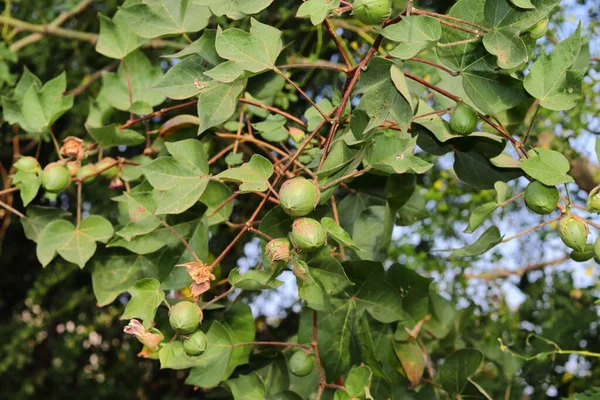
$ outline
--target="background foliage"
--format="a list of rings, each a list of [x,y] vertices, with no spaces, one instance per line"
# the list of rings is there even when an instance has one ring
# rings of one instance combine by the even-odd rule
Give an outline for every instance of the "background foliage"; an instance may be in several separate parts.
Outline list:
[[[319,348],[328,385],[346,385],[339,398],[368,396],[362,389],[369,375],[372,398],[452,398],[459,392],[496,399],[593,398],[600,387],[598,365],[597,263],[573,263],[555,231],[556,221],[529,213],[519,195],[528,183],[525,175],[556,186],[566,182],[573,203],[583,208],[599,177],[594,136],[598,134],[598,2],[550,1],[524,1],[418,1],[413,9],[450,15],[486,27],[485,36],[473,38],[476,27],[430,14],[406,16],[406,3],[394,0],[391,17],[383,30],[354,19],[347,2],[314,0],[190,1],[64,1],[3,1],[0,69],[3,117],[0,153],[3,190],[19,185],[21,191],[3,192],[0,270],[0,398],[66,398],[75,391],[88,398],[249,398],[315,398],[321,380],[317,368],[305,379],[288,374],[285,359],[292,352],[276,346],[229,346],[218,340],[312,343],[313,309],[318,310]],[[300,87],[325,115],[342,103],[351,78],[342,53],[353,67],[367,57],[341,118],[325,125],[297,160],[319,177],[323,200],[335,194],[337,217],[326,200],[314,216],[335,218],[360,250],[354,251],[349,240],[329,235],[334,255],[315,253],[278,277],[284,283],[275,290],[248,290],[278,285],[261,275],[263,236],[253,231],[235,239],[269,190],[272,163],[299,147],[324,118],[294,86]],[[213,285],[200,305],[236,286],[243,289],[204,311],[203,328],[219,360],[229,350],[233,361],[188,374],[188,360],[140,358],[141,343],[123,332],[122,314],[152,321],[154,310],[137,309],[129,294],[138,278],[157,278],[171,303],[190,296],[186,269],[172,266],[195,259],[169,228],[185,238],[204,263],[215,264]],[[37,156],[42,167],[59,159],[50,132],[59,140],[74,135],[92,146],[85,163],[109,156],[147,165],[122,165],[120,182],[99,176],[81,189],[83,217],[100,215],[110,223],[95,221],[96,233],[54,255],[54,240],[82,236],[65,224],[44,235],[43,229],[51,220],[77,221],[77,184],[56,195],[45,192],[35,180],[15,182],[15,155]],[[447,128],[448,113],[417,117],[433,110],[451,111],[457,96],[476,108],[490,122],[468,138],[456,138]],[[292,219],[268,201],[255,228],[272,237],[286,236]],[[524,32],[547,14],[550,18],[548,34],[535,42]],[[172,336],[166,307],[160,305],[154,321],[168,341]],[[318,165],[332,124],[337,134],[323,165]],[[188,6],[169,15],[162,6],[175,3]],[[576,208],[575,212],[597,225],[598,216]],[[520,164],[516,161],[534,146],[539,152]],[[243,194],[212,213],[236,189]],[[162,172],[176,167],[180,174],[169,181]],[[455,372],[463,369],[482,390]],[[523,151],[512,146],[507,136],[524,144]],[[326,388],[323,398],[332,398],[336,387]],[[289,175],[308,173],[296,164]],[[541,223],[533,233],[510,238]],[[193,384],[217,389],[194,391]],[[158,200],[152,198],[152,189],[162,191]],[[467,39],[465,45],[442,46]]]

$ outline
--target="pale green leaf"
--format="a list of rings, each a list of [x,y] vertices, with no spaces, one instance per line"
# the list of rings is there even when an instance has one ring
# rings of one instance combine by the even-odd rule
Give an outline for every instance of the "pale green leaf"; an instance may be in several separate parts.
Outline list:
[[[487,33],[483,38],[483,43],[487,51],[497,57],[497,63],[500,68],[507,69],[515,68],[528,61],[529,57],[525,43],[519,36],[517,32],[505,29],[499,30]]]
[[[101,54],[114,59],[122,59],[145,43],[147,40],[137,36],[132,30],[127,17],[121,11],[117,11],[113,19],[111,19],[101,14],[99,15],[100,25],[100,32],[96,46],[96,51]]]
[[[499,229],[495,226],[491,226],[473,243],[460,249],[453,250],[451,254],[455,257],[468,257],[477,256],[483,254],[500,243],[502,239]]]
[[[531,66],[530,73],[525,77],[524,86],[528,93],[539,100],[542,107],[553,110],[567,110],[573,108],[581,98],[582,80],[585,70],[575,69],[573,67],[581,50],[581,25],[579,25],[575,32],[568,38],[557,45],[549,55],[542,53],[539,59]]]
[[[310,20],[313,25],[321,24],[334,9],[340,6],[340,0],[307,0],[300,6],[297,12],[296,16],[300,18],[305,17],[310,17]]]
[[[229,18],[237,20],[246,17],[244,16],[255,14],[261,11],[270,5],[274,0],[230,0],[226,1],[220,0],[196,0],[196,3],[203,5],[208,5],[214,15],[219,16],[225,15]]]
[[[385,37],[395,42],[399,42],[398,46],[390,52],[392,56],[403,59],[407,59],[413,57],[427,46],[429,42],[434,42],[440,39],[442,31],[441,25],[438,20],[427,16],[420,15],[404,16],[401,21],[390,25],[381,30],[381,34]]]
[[[103,72],[103,84],[101,92],[111,106],[119,110],[128,111],[132,104],[138,102],[144,102],[153,107],[158,105],[163,102],[165,98],[162,94],[152,91],[153,86],[162,78],[163,74],[162,70],[159,65],[153,65],[150,61],[141,51],[137,51],[124,58],[116,73],[108,72]],[[130,97],[128,79],[131,84],[131,99]]]
[[[220,207],[224,201],[231,196],[232,192],[228,186],[218,181],[209,181],[207,186],[199,201],[207,206],[207,209],[205,213],[207,224],[210,226],[222,223],[224,221],[228,220],[233,210],[234,202],[228,202],[225,206]],[[218,207],[220,208],[214,215],[213,213]]]
[[[519,177],[523,174],[518,169],[512,169],[498,168],[491,164],[489,160],[475,150],[465,152],[456,151],[455,155],[454,170],[460,180],[470,185],[487,189],[492,189],[496,181],[501,181],[505,182]]]
[[[214,80],[211,84],[201,90],[198,96],[198,100],[197,109],[200,122],[197,134],[201,134],[208,129],[218,125],[228,120],[234,113],[239,99],[245,88],[246,81],[237,81],[230,83],[220,83]]]
[[[86,126],[87,131],[98,144],[100,146],[107,147],[124,145],[125,146],[134,146],[142,143],[145,141],[145,137],[137,132],[129,129],[119,130],[114,123],[107,126],[97,128]]]
[[[145,278],[136,282],[129,290],[131,297],[120,319],[141,319],[145,328],[148,329],[153,324],[156,311],[165,298],[165,294],[160,288],[160,281],[150,278]]]
[[[188,32],[196,32],[201,30],[208,25],[210,14],[208,7],[200,5],[194,0],[146,0],[142,3],[136,4],[121,8],[121,11],[129,21],[130,28],[139,36],[150,39],[165,35],[182,34]]]
[[[282,285],[284,283],[277,280],[271,279],[271,272],[258,270],[250,270],[243,274],[240,273],[238,268],[234,268],[229,275],[229,281],[231,285],[237,288],[247,290],[257,290],[274,289]]]
[[[256,372],[249,375],[241,375],[237,378],[225,381],[225,385],[229,387],[232,393],[234,400],[262,400],[266,399],[266,391],[265,386],[260,376]]]
[[[531,9],[536,7],[531,3],[531,0],[510,0],[514,5],[520,8],[527,9]]]
[[[564,155],[557,151],[540,148],[535,148],[529,152],[529,157],[521,161],[520,165],[524,172],[533,178],[548,186],[552,186],[564,183],[574,182],[573,178],[567,174],[570,168],[569,162]]]
[[[208,345],[206,351],[196,359],[188,377],[184,383],[205,388],[216,387],[225,377],[232,354],[232,339],[230,334],[223,324],[218,321],[214,321],[211,325],[207,333],[207,337]]]
[[[172,99],[180,100],[194,96],[213,85],[219,85],[221,84],[204,75],[206,68],[203,64],[203,59],[200,55],[194,54],[185,58],[170,68],[164,76],[154,85],[153,90],[162,94]]]
[[[26,212],[27,218],[20,219],[26,238],[37,243],[40,235],[46,225],[51,222],[68,216],[70,215],[70,213],[60,208],[33,206],[28,206]]]
[[[258,192],[263,192],[269,189],[269,179],[274,171],[272,163],[264,157],[255,153],[251,158],[249,162],[242,164],[240,167],[230,168],[217,175],[216,178],[225,181],[230,181],[240,183],[239,189],[241,193]]]
[[[344,383],[348,395],[353,397],[357,397],[364,396],[369,392],[369,387],[371,382],[372,372],[370,367],[362,365],[364,366],[353,367],[350,371]]]
[[[413,153],[416,146],[417,137],[402,139],[394,136],[378,135],[371,147],[367,152],[366,159],[371,166],[375,169],[390,174],[401,174],[407,172],[421,174],[430,169],[433,165],[417,157]]]
[[[468,226],[465,228],[464,233],[472,233],[493,213],[498,207],[498,203],[494,202],[490,202],[485,204],[474,209],[470,214],[469,219]]]
[[[41,177],[38,173],[34,173],[22,171],[17,171],[13,176],[13,184],[19,188],[20,196],[24,206],[27,206],[36,196],[41,186]]]
[[[210,29],[205,29],[201,37],[193,42],[184,49],[174,54],[163,57],[177,58],[181,58],[192,55],[198,55],[210,65],[215,65],[219,64],[224,60],[219,57],[216,51],[215,44],[216,34],[216,30]]]
[[[289,133],[284,127],[288,120],[283,116],[276,114],[270,114],[265,121],[259,122],[252,125],[258,132],[262,137],[268,141],[275,142],[280,142],[285,140],[289,137]]]
[[[348,247],[358,251],[360,251],[360,249],[354,242],[348,233],[331,218],[327,217],[323,217],[321,221],[322,226],[326,229],[328,233],[336,242],[342,246]]]

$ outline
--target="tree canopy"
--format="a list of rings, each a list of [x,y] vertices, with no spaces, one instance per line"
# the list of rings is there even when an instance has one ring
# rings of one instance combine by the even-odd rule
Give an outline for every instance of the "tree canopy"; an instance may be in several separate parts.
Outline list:
[[[598,110],[598,3],[567,0],[352,0],[157,0],[30,2],[4,1],[0,55],[1,120],[0,261],[5,278],[0,283],[0,399],[64,398],[74,391],[91,398],[354,399],[592,399],[600,393],[600,354],[597,277],[600,260],[600,150]]]

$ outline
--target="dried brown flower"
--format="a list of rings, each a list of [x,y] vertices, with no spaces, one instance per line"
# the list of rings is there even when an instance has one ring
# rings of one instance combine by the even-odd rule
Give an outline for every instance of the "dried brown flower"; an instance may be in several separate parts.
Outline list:
[[[201,295],[210,289],[210,281],[215,280],[215,276],[212,274],[212,270],[210,266],[201,261],[193,261],[187,263],[176,265],[186,267],[191,278],[192,278],[193,282],[190,286],[191,294],[193,297],[197,297]]]
[[[63,145],[60,150],[61,154],[71,157],[75,158],[77,160],[83,160],[84,156],[83,140],[77,137],[69,136],[63,140]]]

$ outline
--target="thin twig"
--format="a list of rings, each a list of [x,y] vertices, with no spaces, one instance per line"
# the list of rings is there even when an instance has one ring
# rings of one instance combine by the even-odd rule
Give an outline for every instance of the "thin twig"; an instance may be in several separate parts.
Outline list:
[[[331,121],[328,115],[313,101],[311,97],[306,94],[300,87],[285,74],[280,70],[274,67],[274,71],[282,77],[295,88],[297,92],[301,94],[319,113],[327,122]]]
[[[8,204],[2,201],[0,201],[0,206],[4,208],[13,213],[21,218],[26,218],[26,216]]]
[[[325,19],[323,23],[325,26],[328,32],[334,41],[337,48],[343,60],[346,65],[347,69],[351,69],[354,65],[351,55],[347,54],[347,50],[341,41],[328,19]]]
[[[211,300],[205,303],[201,306],[200,307],[201,310],[203,310],[210,305],[215,303],[225,297],[232,293],[235,289],[235,287],[233,286],[230,288],[225,292],[217,296],[216,296]]]
[[[307,127],[306,123],[294,116],[276,107],[265,105],[259,102],[254,101],[249,99],[241,98],[239,100],[240,103],[244,103],[259,107],[264,109],[281,115],[292,121],[293,121],[302,126]]]
[[[119,64],[121,60],[117,60],[97,71],[88,76],[83,80],[85,81],[75,88],[69,91],[65,92],[65,95],[70,95],[77,96],[81,94],[94,82],[102,77],[103,72],[107,72],[112,70],[116,68]]]
[[[493,271],[475,274],[465,274],[465,279],[482,279],[487,281],[491,281],[500,278],[504,278],[508,277],[512,275],[522,276],[531,271],[542,269],[549,266],[560,264],[568,260],[569,258],[568,256],[564,256],[557,259],[530,264],[521,268],[515,269],[506,269],[502,268]]]
[[[362,170],[356,170],[346,175],[336,179],[322,186],[319,186],[319,190],[323,191],[328,189],[346,180],[347,179],[354,178],[362,175],[368,172],[368,171],[373,167],[369,165]]]
[[[559,220],[563,217],[561,215],[550,220],[541,223],[535,226],[525,230],[515,235],[508,238],[502,240],[501,243],[505,243],[510,241],[516,238],[531,232],[551,223]]]
[[[195,261],[201,261],[199,257],[191,246],[175,229],[164,220],[161,220],[162,225],[180,240],[180,241],[188,250],[191,254]]]

